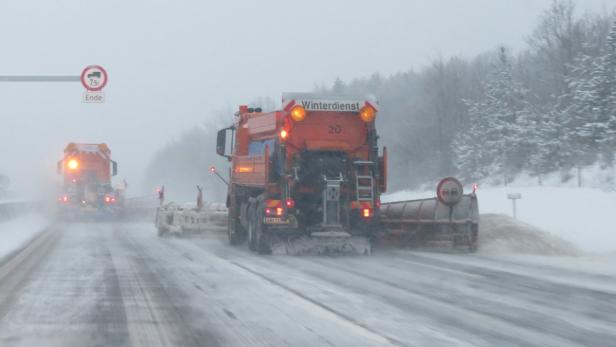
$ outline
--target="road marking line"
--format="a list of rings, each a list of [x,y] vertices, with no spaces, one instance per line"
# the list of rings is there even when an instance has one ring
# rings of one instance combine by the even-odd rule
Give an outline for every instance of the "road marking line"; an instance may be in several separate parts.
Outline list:
[[[49,240],[55,234],[54,230],[50,227],[43,231],[37,236],[33,239],[25,246],[9,257],[0,267],[0,280],[4,279],[7,276],[26,260],[37,250]]]

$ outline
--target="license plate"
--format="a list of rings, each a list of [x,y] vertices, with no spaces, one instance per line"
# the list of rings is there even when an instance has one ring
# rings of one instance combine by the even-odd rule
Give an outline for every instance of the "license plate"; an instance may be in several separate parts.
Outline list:
[[[283,219],[279,217],[265,217],[264,219],[264,223],[269,224],[288,224],[288,221]]]

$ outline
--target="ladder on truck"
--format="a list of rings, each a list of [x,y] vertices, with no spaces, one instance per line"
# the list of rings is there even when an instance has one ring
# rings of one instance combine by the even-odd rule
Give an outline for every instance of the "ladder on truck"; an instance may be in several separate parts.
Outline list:
[[[371,161],[354,161],[355,166],[355,170],[356,192],[357,201],[365,201],[374,202],[374,178],[372,174],[372,169],[375,163]]]

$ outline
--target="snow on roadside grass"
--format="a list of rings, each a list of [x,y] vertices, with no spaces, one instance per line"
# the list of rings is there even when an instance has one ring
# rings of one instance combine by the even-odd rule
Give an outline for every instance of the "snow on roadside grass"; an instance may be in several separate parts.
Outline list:
[[[0,260],[2,260],[12,252],[17,250],[25,245],[43,230],[45,227],[49,225],[49,221],[44,216],[37,214],[27,214],[8,221],[0,222]]]
[[[541,230],[529,224],[502,214],[483,214],[481,217],[479,233],[479,247],[478,252],[485,254],[510,254],[512,253],[557,256],[575,256],[579,253],[575,246],[569,242],[559,237],[547,232]]]
[[[538,263],[554,267],[565,267],[570,270],[595,274],[598,275],[616,275],[616,253],[610,253],[612,254],[590,255],[575,258],[558,256],[552,257],[543,257],[532,255],[526,255],[522,256],[517,254],[511,254],[502,256],[501,259],[504,259],[531,266]]]
[[[607,192],[594,188],[550,187],[502,187],[498,188],[488,188],[478,193],[481,213],[502,213],[512,215],[512,202],[506,198],[508,193],[517,192],[522,194],[522,199],[518,200],[517,207],[519,219],[570,241],[586,252],[609,252],[616,251],[616,230],[615,226],[616,214],[616,192]]]
[[[477,193],[480,213],[505,214],[511,216],[512,212],[512,201],[506,198],[508,193],[521,193],[523,198],[517,201],[517,218],[572,243],[583,251],[591,253],[616,252],[616,192],[602,190],[595,188],[525,186],[522,185],[504,187],[481,187]],[[404,200],[429,197],[434,197],[435,193],[431,191],[416,192],[410,191],[399,191],[383,197],[383,202]]]

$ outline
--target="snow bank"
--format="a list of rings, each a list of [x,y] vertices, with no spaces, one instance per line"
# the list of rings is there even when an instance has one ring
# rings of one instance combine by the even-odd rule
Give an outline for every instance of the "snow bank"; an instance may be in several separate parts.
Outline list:
[[[480,187],[478,194],[480,214],[490,213],[512,215],[512,202],[506,198],[508,193],[521,193],[523,198],[517,201],[517,215],[518,219],[570,242],[583,251],[593,253],[603,253],[616,252],[616,191],[606,191],[596,188],[521,186],[523,185],[503,187]],[[415,192],[411,191],[394,192],[383,197],[383,202],[428,197],[432,197],[436,194],[432,191]]]
[[[616,230],[615,226],[616,208],[616,193],[603,191],[595,188],[547,187],[502,187],[483,189],[478,193],[481,213],[503,213],[511,215],[512,211],[511,201],[506,198],[507,194],[513,192],[520,192],[523,198],[517,201],[518,218],[522,220],[570,241],[586,252],[611,252],[616,251]]]
[[[45,227],[49,225],[49,221],[43,216],[36,214],[29,215],[23,215],[14,219],[0,223],[0,261],[12,252],[24,246],[33,238],[42,231]]]
[[[504,254],[513,253],[543,255],[558,256],[576,256],[579,252],[573,244],[547,232],[545,232],[531,225],[502,214],[482,214],[481,219],[479,237],[479,248],[477,252],[487,254]]]

